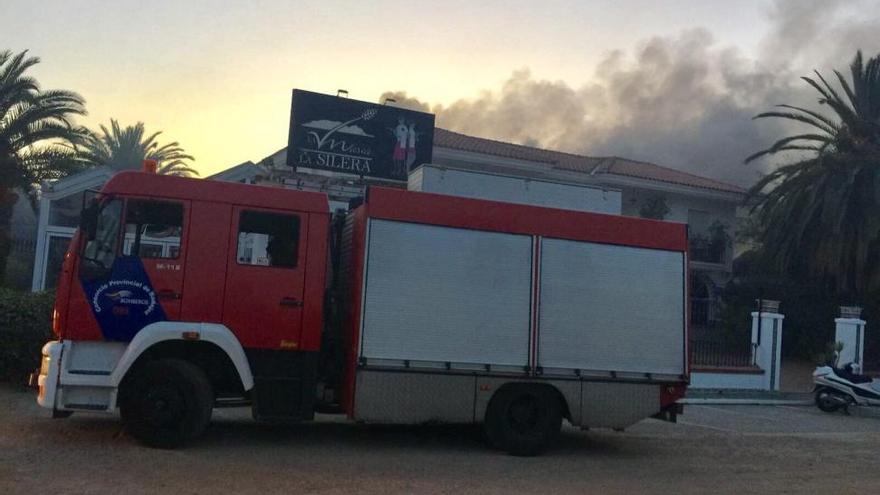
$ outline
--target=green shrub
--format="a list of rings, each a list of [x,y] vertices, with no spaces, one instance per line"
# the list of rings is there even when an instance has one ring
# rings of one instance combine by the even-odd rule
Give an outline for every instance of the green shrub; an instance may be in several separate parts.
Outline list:
[[[0,380],[19,384],[23,383],[29,373],[39,367],[42,346],[48,341],[52,339],[51,324],[54,299],[54,292],[35,293],[14,291],[9,289],[0,288]]]

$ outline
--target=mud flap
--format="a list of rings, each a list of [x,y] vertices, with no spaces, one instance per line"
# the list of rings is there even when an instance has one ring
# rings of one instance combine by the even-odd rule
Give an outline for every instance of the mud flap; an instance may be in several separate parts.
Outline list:
[[[316,395],[318,352],[310,352],[245,349],[254,375],[254,387],[252,394],[254,418],[261,421],[275,422],[302,421],[313,419]]]
[[[667,421],[673,423],[677,423],[677,417],[679,414],[683,414],[683,404],[675,403],[668,406],[656,414],[651,417],[657,419]]]

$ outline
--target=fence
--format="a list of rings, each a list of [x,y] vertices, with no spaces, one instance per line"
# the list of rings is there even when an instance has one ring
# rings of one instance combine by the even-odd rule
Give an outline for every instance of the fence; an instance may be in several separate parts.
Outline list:
[[[743,344],[732,344],[724,342],[704,340],[691,340],[689,348],[690,352],[690,361],[692,365],[697,366],[720,367],[751,367],[755,366],[754,351],[754,345],[747,342]]]

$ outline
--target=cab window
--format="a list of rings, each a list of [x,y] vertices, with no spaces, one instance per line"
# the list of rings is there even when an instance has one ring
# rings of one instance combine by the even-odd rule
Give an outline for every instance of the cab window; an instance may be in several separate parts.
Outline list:
[[[179,256],[183,224],[183,204],[174,202],[147,200],[128,200],[125,214],[123,250],[123,255],[136,255],[142,258],[174,259]]]
[[[299,241],[300,221],[298,216],[257,211],[242,211],[239,220],[237,251],[236,257],[239,264],[288,268],[293,268],[297,266]]]

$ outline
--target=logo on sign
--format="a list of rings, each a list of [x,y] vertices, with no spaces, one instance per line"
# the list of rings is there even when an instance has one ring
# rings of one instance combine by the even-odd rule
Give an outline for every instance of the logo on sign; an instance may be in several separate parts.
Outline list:
[[[112,280],[99,286],[92,297],[92,302],[94,313],[99,314],[111,307],[119,305],[142,308],[142,314],[146,316],[151,314],[156,306],[156,299],[155,294],[150,287],[138,281],[125,279],[121,280]]]
[[[298,160],[301,165],[333,168],[365,175],[372,173],[371,164],[373,157],[373,151],[371,147],[356,143],[344,136],[347,135],[374,138],[355,123],[362,121],[368,121],[376,115],[376,109],[367,109],[359,116],[344,122],[323,119],[306,122],[301,126],[307,129],[308,143],[311,148],[300,148]]]

